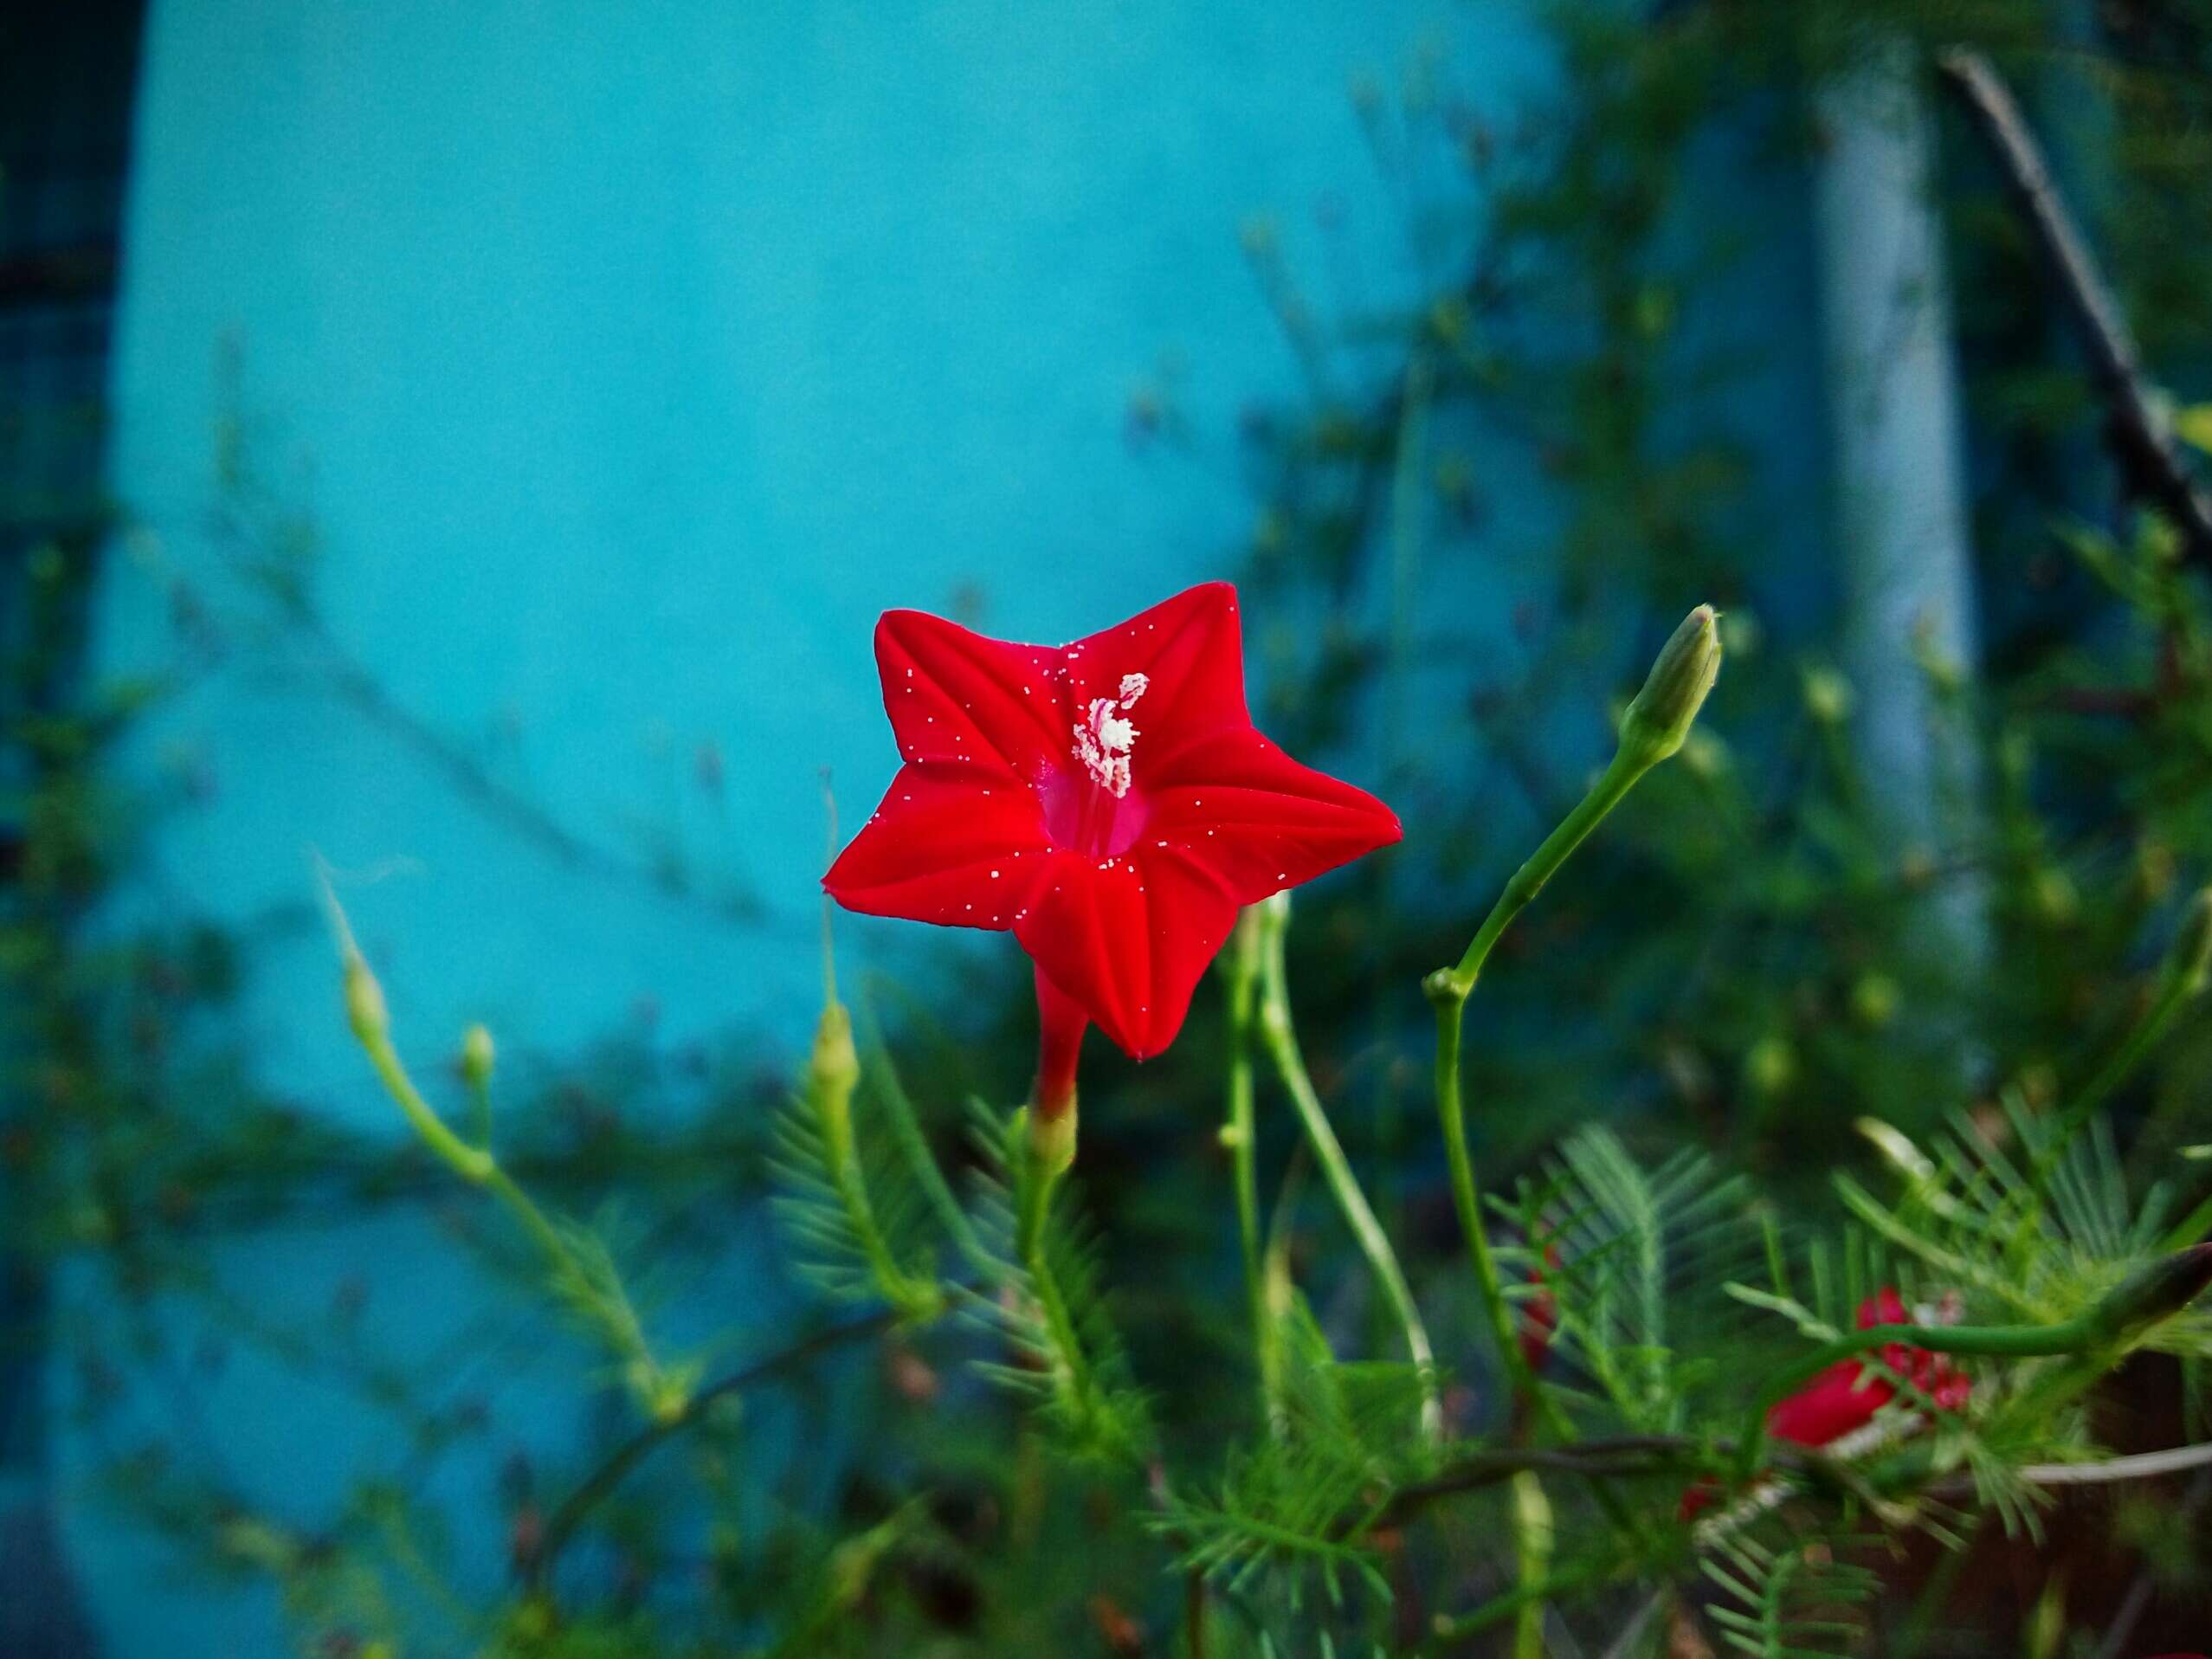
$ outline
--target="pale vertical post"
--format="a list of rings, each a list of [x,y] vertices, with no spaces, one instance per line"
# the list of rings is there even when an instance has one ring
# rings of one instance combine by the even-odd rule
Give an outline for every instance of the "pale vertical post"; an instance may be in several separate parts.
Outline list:
[[[1916,644],[1970,674],[1978,651],[1950,297],[1933,193],[1933,126],[1911,56],[1899,46],[1879,49],[1824,91],[1814,193],[1846,667],[1858,694],[1857,744],[1879,806],[1903,842],[1939,854],[1974,844],[1982,816],[1980,764],[1970,729],[1944,707],[1921,667]],[[1986,884],[1970,875],[1946,878],[1930,909],[1970,971],[1987,959]]]

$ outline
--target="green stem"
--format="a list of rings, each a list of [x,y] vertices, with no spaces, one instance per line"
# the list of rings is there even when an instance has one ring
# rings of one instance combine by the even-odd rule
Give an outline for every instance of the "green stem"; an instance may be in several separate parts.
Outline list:
[[[1461,1642],[1512,1617],[1520,1616],[1533,1605],[1540,1610],[1543,1604],[1613,1578],[1620,1572],[1616,1562],[1609,1559],[1596,1559],[1553,1576],[1532,1580],[1525,1578],[1514,1587],[1467,1613],[1456,1616],[1437,1615],[1432,1623],[1433,1642],[1419,1651],[1434,1654],[1443,1645]]]
[[[1430,977],[1432,999],[1440,980],[1454,991],[1462,1003],[1471,992],[1489,955],[1505,930],[1654,764],[1653,758],[1622,746],[1590,791],[1514,874],[1455,967]]]
[[[1512,875],[1456,965],[1433,972],[1423,984],[1437,1017],[1435,1091],[1454,1204],[1475,1272],[1484,1310],[1503,1366],[1519,1397],[1532,1403],[1552,1432],[1564,1441],[1573,1439],[1572,1423],[1529,1364],[1518,1340],[1499,1268],[1489,1243],[1465,1126],[1461,1051],[1466,1004],[1492,952],[1505,931],[1648,769],[1668,752],[1648,742],[1623,743],[1594,786]],[[1548,1502],[1531,1473],[1532,1494],[1515,1489],[1514,1542],[1521,1583],[1532,1591],[1544,1583],[1552,1545]],[[1542,1598],[1532,1594],[1517,1620],[1516,1656],[1542,1655]]]
[[[1067,1166],[1039,1155],[1023,1125],[1016,1124],[1024,1169],[1018,1183],[1016,1246],[1019,1263],[1044,1325],[1058,1372],[1054,1381],[1070,1409],[1080,1420],[1092,1418],[1096,1401],[1077,1326],[1053,1269],[1046,1230],[1052,1197]]]
[[[480,1186],[488,1185],[498,1166],[492,1154],[484,1148],[468,1144],[452,1130],[417,1090],[386,1034],[372,1032],[361,1036],[362,1046],[386,1092],[400,1108],[422,1142],[466,1182]]]
[[[1544,1593],[1548,1585],[1554,1540],[1553,1511],[1538,1475],[1532,1471],[1522,1471],[1512,1482],[1514,1530],[1519,1550],[1519,1583],[1528,1594],[1517,1616],[1513,1659],[1546,1659],[1547,1649],[1544,1636],[1544,1617],[1550,1598]]]
[[[1228,1004],[1228,1069],[1226,1118],[1222,1138],[1230,1153],[1242,1262],[1252,1331],[1261,1419],[1272,1432],[1282,1425],[1280,1352],[1267,1292],[1257,1180],[1252,1041],[1255,997],[1261,959],[1260,913],[1248,908],[1241,914],[1227,956]]]
[[[1586,796],[1514,874],[1456,965],[1430,974],[1423,985],[1435,1010],[1438,1030],[1435,1086],[1455,1207],[1474,1268],[1484,1308],[1505,1369],[1521,1394],[1537,1404],[1549,1425],[1564,1438],[1571,1437],[1571,1429],[1522,1355],[1497,1262],[1488,1240],[1466,1132],[1461,1055],[1465,1006],[1491,952],[1507,927],[1654,762],[1648,753],[1622,746]]]
[[[802,1092],[820,1137],[822,1172],[835,1196],[848,1230],[866,1260],[876,1291],[909,1319],[928,1320],[942,1309],[942,1294],[933,1280],[911,1275],[897,1258],[875,1216],[856,1141],[853,1112],[861,1072],[849,1012],[835,995],[834,979],[820,1020]]]
[[[488,1078],[471,1077],[467,1083],[470,1096],[470,1112],[469,1123],[472,1140],[489,1152],[493,1136],[493,1115]]]
[[[577,1288],[593,1285],[596,1277],[548,1216],[500,1164],[487,1147],[470,1145],[455,1132],[416,1087],[384,1030],[357,1030],[357,1037],[383,1085],[424,1144],[463,1180],[491,1194],[502,1204],[549,1263],[559,1282]],[[680,1412],[684,1404],[683,1390],[671,1387],[671,1376],[660,1366],[626,1307],[597,1308],[603,1331],[634,1368],[629,1378],[648,1414],[659,1421]]]
[[[869,1043],[867,1065],[877,1094],[883,1101],[894,1133],[912,1171],[948,1235],[972,1268],[985,1264],[989,1258],[979,1235],[950,1186],[922,1129],[912,1101],[864,1004]]]
[[[1884,1324],[1851,1332],[1831,1341],[1771,1377],[1754,1401],[1739,1442],[1738,1462],[1745,1474],[1757,1468],[1764,1444],[1766,1419],[1773,1407],[1832,1366],[1893,1343],[1946,1354],[2015,1359],[2054,1357],[2080,1353],[2111,1339],[2112,1333],[2094,1310],[2056,1324],[1983,1327]]]
[[[1042,1272],[1044,1228],[1052,1195],[1061,1172],[1036,1153],[1024,1123],[1016,1123],[1016,1134],[1018,1143],[1019,1173],[1016,1180],[1015,1250],[1017,1262],[1034,1274]]]
[[[1289,915],[1288,894],[1278,894],[1260,905],[1261,960],[1260,1028],[1263,1043],[1293,1103],[1338,1208],[1400,1323],[1411,1360],[1421,1372],[1423,1429],[1432,1439],[1441,1436],[1442,1422],[1432,1346],[1397,1256],[1360,1186],[1308,1074],[1295,1035],[1287,987],[1285,943]]]

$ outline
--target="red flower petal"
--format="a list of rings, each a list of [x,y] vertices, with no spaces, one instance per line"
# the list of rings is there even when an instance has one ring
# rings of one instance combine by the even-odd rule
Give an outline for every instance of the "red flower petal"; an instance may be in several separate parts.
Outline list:
[[[1234,926],[1237,906],[1208,873],[1183,858],[1156,853],[1105,860],[1061,852],[1050,857],[1015,929],[1019,942],[1056,986],[1082,1005],[1112,1041],[1136,1060],[1146,1059],[1164,1049],[1181,1029],[1194,988]]]
[[[1145,738],[1136,746],[1134,764],[1141,784],[1149,761],[1188,739],[1222,728],[1248,728],[1235,589],[1226,582],[1194,586],[1112,628],[1076,641],[1065,649],[1069,709],[1080,711],[1093,699],[1116,695],[1125,675],[1141,672],[1149,684],[1132,716]]]
[[[1034,792],[987,771],[927,763],[902,767],[875,815],[838,857],[824,878],[825,888],[844,907],[865,913],[997,930],[1012,927],[1044,868],[1049,850]]]
[[[1767,1433],[1774,1438],[1809,1447],[1822,1447],[1866,1425],[1895,1396],[1895,1388],[1886,1378],[1869,1371],[1854,1359],[1829,1367],[1805,1388],[1777,1403],[1768,1413]]]
[[[1023,783],[1035,783],[1042,769],[1065,765],[1072,731],[1059,649],[993,640],[919,610],[885,612],[876,629],[875,646],[885,702],[903,758],[910,762],[936,761],[1001,768]]]
[[[1861,1330],[1870,1329],[1879,1325],[1911,1323],[1911,1316],[1897,1291],[1893,1287],[1885,1287],[1874,1295],[1862,1301],[1856,1313],[1856,1325]]]
[[[1255,902],[1403,838],[1399,821],[1386,805],[1364,791],[1293,760],[1248,725],[1219,729],[1179,746],[1167,759],[1139,771],[1150,809],[1144,834],[1146,845],[1164,839],[1214,870],[1239,904]]]

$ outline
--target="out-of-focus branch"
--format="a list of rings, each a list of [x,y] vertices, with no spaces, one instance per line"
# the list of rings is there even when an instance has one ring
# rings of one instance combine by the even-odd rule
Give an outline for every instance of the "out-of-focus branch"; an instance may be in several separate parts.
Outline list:
[[[1705,1440],[1679,1436],[1625,1436],[1553,1448],[1506,1448],[1477,1451],[1455,1460],[1434,1477],[1400,1488],[1364,1526],[1368,1531],[1404,1523],[1435,1502],[1502,1484],[1521,1470],[1624,1478],[1694,1472],[1725,1463],[1738,1451],[1737,1443],[1726,1439]],[[2212,1443],[2198,1443],[2093,1461],[2028,1465],[2015,1471],[2023,1482],[2048,1489],[2152,1480],[2212,1466]],[[1848,1466],[1806,1448],[1768,1440],[1760,1452],[1766,1471],[1786,1474],[1821,1485],[1856,1490]],[[1970,1477],[1961,1475],[1922,1488],[1928,1496],[1946,1499],[1970,1497],[1976,1489]]]
[[[2180,453],[2166,411],[2170,400],[2141,365],[2134,339],[2007,84],[1982,53],[1955,48],[1938,55],[1937,68],[1990,148],[2061,295],[2107,410],[2107,437],[2131,488],[2156,502],[2177,525],[2190,559],[2212,565],[2212,500],[2197,482]]]
[[[536,1547],[521,1565],[521,1576],[532,1591],[545,1591],[558,1558],[584,1520],[654,1450],[697,1423],[721,1400],[801,1369],[830,1352],[885,1333],[899,1321],[895,1309],[882,1309],[838,1325],[828,1327],[693,1391],[682,1411],[666,1421],[648,1424],[616,1448],[551,1515]]]

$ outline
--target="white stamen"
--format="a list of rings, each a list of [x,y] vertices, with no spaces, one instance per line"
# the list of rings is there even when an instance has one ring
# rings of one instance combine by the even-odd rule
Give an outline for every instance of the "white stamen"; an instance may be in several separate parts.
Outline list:
[[[1131,673],[1121,679],[1117,697],[1092,699],[1085,720],[1073,728],[1076,740],[1072,752],[1082,762],[1094,780],[1118,798],[1125,795],[1131,784],[1130,754],[1138,731],[1125,716],[1148,688],[1147,676]]]

